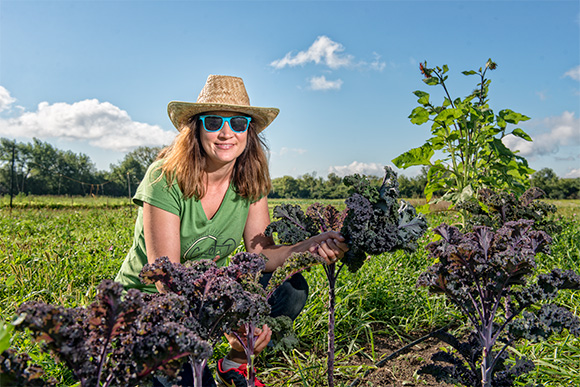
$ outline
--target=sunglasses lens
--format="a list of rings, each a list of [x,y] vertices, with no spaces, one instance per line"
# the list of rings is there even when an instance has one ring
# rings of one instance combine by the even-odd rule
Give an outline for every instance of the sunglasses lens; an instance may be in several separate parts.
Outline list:
[[[248,127],[248,119],[245,117],[233,117],[230,121],[231,125],[231,129],[236,132],[244,132]]]
[[[206,130],[211,131],[217,131],[221,128],[223,121],[222,117],[216,116],[206,116],[204,120],[204,125]]]

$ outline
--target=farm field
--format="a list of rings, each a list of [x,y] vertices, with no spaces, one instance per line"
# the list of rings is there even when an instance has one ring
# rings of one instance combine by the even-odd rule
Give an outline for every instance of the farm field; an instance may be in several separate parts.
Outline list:
[[[94,300],[97,285],[104,279],[113,279],[132,241],[133,225],[137,212],[127,199],[18,197],[14,199],[14,209],[8,208],[9,198],[0,199],[0,312],[3,320],[11,319],[17,307],[24,301],[35,300],[66,306],[86,305]],[[414,373],[419,367],[429,361],[429,354],[445,345],[432,339],[415,346],[377,369],[374,365],[392,353],[431,331],[446,326],[459,333],[466,328],[461,316],[444,298],[431,295],[423,288],[416,288],[417,277],[431,264],[424,247],[434,236],[430,230],[420,241],[420,248],[410,255],[400,252],[373,257],[355,274],[344,272],[337,283],[336,337],[337,351],[336,386],[350,386],[358,377],[362,386],[439,386],[434,380]],[[258,360],[259,377],[271,386],[319,386],[324,383],[326,362],[327,287],[322,268],[316,267],[305,274],[310,286],[309,301],[294,326],[300,341],[299,347],[288,353],[263,353]],[[525,355],[534,361],[536,369],[520,381],[522,386],[531,382],[542,383],[546,386],[580,386],[580,340],[565,332],[547,342],[540,343],[520,342],[511,352]],[[563,231],[554,237],[551,254],[538,256],[538,271],[546,272],[555,267],[580,271],[580,200],[570,201],[555,201]],[[13,346],[27,352],[65,387],[75,383],[66,369],[56,363],[23,335],[17,334],[13,338]],[[556,301],[580,314],[580,291],[561,293]],[[443,222],[456,222],[456,216],[451,213],[428,214],[429,225],[433,227]],[[290,202],[307,206],[316,200],[270,200],[271,209],[277,204]],[[222,357],[227,348],[225,343],[215,349],[214,358]],[[323,201],[341,208],[342,200]]]

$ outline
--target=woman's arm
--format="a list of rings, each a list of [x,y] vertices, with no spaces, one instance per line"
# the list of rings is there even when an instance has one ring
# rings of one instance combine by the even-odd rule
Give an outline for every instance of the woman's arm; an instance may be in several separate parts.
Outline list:
[[[145,243],[148,262],[151,264],[158,258],[166,255],[172,263],[180,263],[180,220],[178,216],[144,202],[143,205],[143,223]],[[156,284],[158,291],[162,291],[161,285],[158,281]]]
[[[330,264],[341,258],[348,249],[348,246],[344,243],[344,239],[339,233],[331,231],[323,233],[293,245],[275,245],[273,238],[264,235],[265,228],[270,224],[270,219],[267,198],[265,197],[260,200],[250,205],[249,213],[244,232],[244,239],[247,251],[254,253],[261,253],[268,257],[268,261],[266,264],[266,271],[270,272],[281,266],[292,253],[308,251],[320,255]]]

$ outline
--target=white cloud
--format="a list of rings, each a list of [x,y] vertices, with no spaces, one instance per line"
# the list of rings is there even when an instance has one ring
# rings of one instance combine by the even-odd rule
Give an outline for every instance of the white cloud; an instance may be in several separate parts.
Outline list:
[[[576,169],[572,169],[563,177],[568,178],[580,178],[580,168]]]
[[[566,76],[570,77],[575,80],[580,81],[580,65],[576,67],[571,69],[564,74],[565,78]]]
[[[380,60],[381,56],[375,52],[373,53],[374,59],[373,61],[369,63],[368,67],[373,70],[380,71],[384,70],[385,66],[386,68],[386,63],[381,61]]]
[[[561,146],[575,146],[580,145],[580,119],[576,118],[574,112],[564,111],[561,116],[544,118],[540,123],[542,127],[546,128],[545,132],[533,136],[533,142],[529,142],[514,136],[507,136],[503,139],[503,143],[509,148],[513,150],[519,150],[521,156],[536,156],[556,153]]]
[[[383,165],[376,163],[365,163],[354,161],[350,165],[340,166],[332,166],[329,168],[328,173],[334,173],[340,177],[351,175],[356,173],[359,174],[370,175],[383,176],[385,172]]]
[[[304,65],[311,62],[318,64],[322,63],[333,69],[348,66],[352,64],[353,58],[351,55],[343,55],[344,47],[339,43],[333,41],[326,36],[319,36],[311,46],[305,51],[301,51],[294,55],[291,52],[286,54],[284,58],[271,62],[271,66],[281,69],[287,66],[292,67],[300,65]]]
[[[5,135],[22,137],[53,138],[60,138],[72,141],[86,141],[91,145],[105,149],[125,152],[140,146],[155,146],[169,144],[174,138],[176,133],[172,131],[165,131],[158,126],[133,121],[127,112],[107,102],[100,102],[95,99],[89,99],[71,104],[40,102],[37,111],[24,113],[16,117],[5,119],[0,119],[0,135]]]
[[[323,35],[316,38],[313,44],[306,50],[297,53],[289,52],[281,59],[275,60],[269,64],[276,69],[281,69],[287,67],[303,66],[309,63],[322,64],[333,70],[335,70],[343,67],[367,69],[381,71],[386,67],[386,63],[380,60],[380,55],[376,53],[372,53],[374,58],[370,63],[363,61],[356,62],[354,56],[344,53],[345,49],[343,45],[330,39],[329,37]]]
[[[321,76],[319,77],[313,77],[309,79],[310,85],[311,90],[339,90],[344,82],[340,79],[333,81],[327,80],[325,76]]]
[[[11,106],[16,100],[16,99],[12,97],[7,89],[2,86],[0,86],[0,112],[3,111],[8,110]]]

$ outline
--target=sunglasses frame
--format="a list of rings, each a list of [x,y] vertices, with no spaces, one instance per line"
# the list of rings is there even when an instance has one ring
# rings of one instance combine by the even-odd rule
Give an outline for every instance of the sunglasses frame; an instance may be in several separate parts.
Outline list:
[[[251,123],[252,118],[248,116],[244,116],[236,115],[238,116],[225,117],[218,115],[200,115],[199,118],[202,122],[203,128],[208,132],[212,133],[219,132],[223,127],[226,121],[227,122],[231,130],[236,133],[244,133],[249,127],[250,121]],[[208,129],[205,124],[205,119],[208,117],[217,117],[222,119],[221,125],[219,129],[213,130]],[[234,118],[245,118],[247,121],[246,129],[242,131],[238,131],[233,128],[230,121]]]

